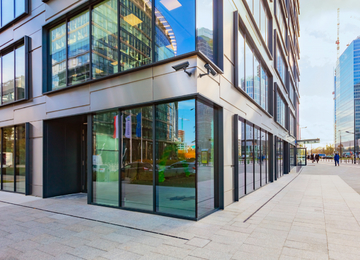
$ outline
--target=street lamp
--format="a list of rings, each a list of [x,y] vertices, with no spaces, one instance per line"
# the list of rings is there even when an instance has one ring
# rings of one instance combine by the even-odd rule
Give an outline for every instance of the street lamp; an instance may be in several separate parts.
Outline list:
[[[340,132],[340,156],[342,155],[341,150],[342,145],[341,142],[341,130],[337,130]],[[343,157],[341,157],[341,158],[342,158]]]
[[[349,134],[353,134],[354,136],[354,151],[353,149],[354,155],[354,164],[356,164],[356,151],[355,144],[356,146],[355,142],[356,144],[355,137],[355,133],[348,131],[344,131]]]

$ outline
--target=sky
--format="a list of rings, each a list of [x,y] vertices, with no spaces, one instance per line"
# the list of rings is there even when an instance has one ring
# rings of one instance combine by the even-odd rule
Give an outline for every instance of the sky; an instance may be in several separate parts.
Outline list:
[[[300,59],[299,63],[300,69],[300,115],[301,139],[305,139],[320,138],[321,143],[313,146],[316,147],[334,143],[334,104],[332,92],[334,91],[334,72],[337,56],[337,47],[335,43],[337,39],[337,8],[340,8],[340,55],[353,40],[360,36],[360,0],[300,0],[300,36],[299,40],[300,44]]]

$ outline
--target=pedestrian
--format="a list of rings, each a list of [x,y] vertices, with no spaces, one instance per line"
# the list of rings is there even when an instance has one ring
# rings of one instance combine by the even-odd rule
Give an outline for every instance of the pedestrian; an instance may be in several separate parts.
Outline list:
[[[313,164],[315,160],[314,154],[311,154],[311,160]]]
[[[319,156],[320,158],[319,154],[316,154],[315,157],[317,164],[319,161]]]
[[[336,153],[334,157],[335,165],[335,166],[339,166],[339,160],[340,158],[338,153]]]

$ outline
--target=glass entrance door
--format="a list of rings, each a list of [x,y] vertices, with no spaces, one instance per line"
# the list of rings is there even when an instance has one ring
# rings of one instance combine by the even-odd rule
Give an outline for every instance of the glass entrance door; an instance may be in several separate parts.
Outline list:
[[[306,152],[306,148],[297,148],[297,166],[306,166],[307,164],[306,158],[307,156]]]

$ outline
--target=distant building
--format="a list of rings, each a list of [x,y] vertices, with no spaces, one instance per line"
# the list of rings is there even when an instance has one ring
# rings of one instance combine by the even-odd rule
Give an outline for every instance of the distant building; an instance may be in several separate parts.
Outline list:
[[[360,123],[360,36],[349,45],[337,61],[337,65],[335,74],[334,95],[335,95],[334,102],[335,117],[334,118],[335,140],[335,147],[338,152],[340,152],[340,146],[342,155],[344,152],[353,153],[355,148],[355,153],[359,153]]]

